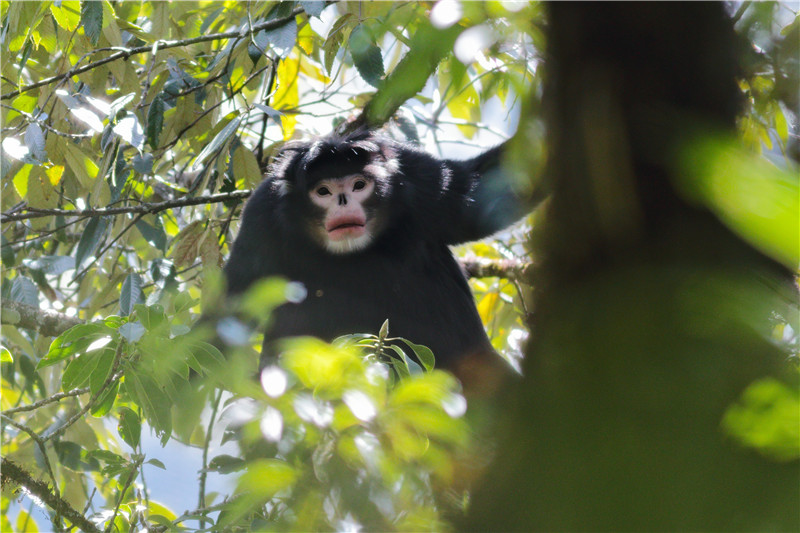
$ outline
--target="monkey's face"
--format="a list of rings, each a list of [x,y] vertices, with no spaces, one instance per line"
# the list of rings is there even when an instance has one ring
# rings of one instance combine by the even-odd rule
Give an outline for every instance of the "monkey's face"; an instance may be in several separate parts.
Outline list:
[[[319,181],[307,192],[315,214],[311,219],[310,231],[315,240],[328,251],[335,254],[345,254],[361,250],[369,246],[380,229],[379,218],[375,216],[375,183],[372,178],[358,174],[338,178]]]

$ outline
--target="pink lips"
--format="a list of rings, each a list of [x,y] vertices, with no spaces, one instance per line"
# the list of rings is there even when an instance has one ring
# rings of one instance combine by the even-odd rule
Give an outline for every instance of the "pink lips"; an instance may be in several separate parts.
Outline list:
[[[335,218],[329,221],[326,225],[326,230],[330,239],[336,241],[351,238],[359,237],[365,233],[365,222],[364,218],[356,216],[342,216],[344,217]]]

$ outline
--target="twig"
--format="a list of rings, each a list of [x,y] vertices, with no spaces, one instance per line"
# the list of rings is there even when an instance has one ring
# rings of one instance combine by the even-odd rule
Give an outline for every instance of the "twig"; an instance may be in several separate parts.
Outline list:
[[[42,209],[26,207],[26,213],[13,214],[7,213],[0,215],[0,222],[8,222],[56,215],[72,217],[96,217],[132,213],[151,214],[177,207],[216,203],[238,199],[245,199],[252,194],[251,189],[226,193],[219,193],[207,196],[187,197],[150,204],[145,203],[140,205],[109,208],[92,208],[81,210],[49,209]]]
[[[55,394],[47,398],[38,401],[32,404],[7,409],[1,412],[0,414],[7,416],[21,412],[25,412],[37,409],[51,403],[57,402],[63,399],[84,394],[90,391],[90,386],[78,389],[74,389],[70,391]]]
[[[205,493],[207,473],[208,463],[208,453],[210,446],[215,419],[218,407],[221,400],[222,390],[220,390],[217,395],[213,405],[208,428],[206,433],[206,437],[203,450],[202,465],[202,469],[200,473],[200,485],[198,502],[198,506],[201,510],[206,507],[205,498]],[[206,514],[202,512],[200,521],[204,523],[208,519]]]
[[[33,478],[31,474],[9,459],[3,458],[0,461],[0,470],[2,474],[2,482],[4,486],[8,480],[13,480],[22,486],[32,495],[38,498],[57,513],[67,519],[85,532],[94,533],[100,533],[99,529],[89,520],[58,495],[52,492],[45,482]]]

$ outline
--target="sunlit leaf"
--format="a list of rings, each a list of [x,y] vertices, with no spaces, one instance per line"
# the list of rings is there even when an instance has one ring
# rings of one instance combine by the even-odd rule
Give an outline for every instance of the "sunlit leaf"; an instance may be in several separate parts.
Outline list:
[[[797,222],[800,218],[800,179],[796,169],[782,170],[766,160],[742,149],[736,140],[705,138],[688,143],[681,154],[681,169],[678,175],[683,178],[679,185],[690,198],[707,206],[724,222],[744,238],[767,254],[791,268],[796,268],[800,263],[800,241],[797,237]]]
[[[277,89],[273,98],[273,102],[276,109],[282,110],[295,108],[299,102],[298,78],[299,72],[299,58],[294,55],[280,61],[277,71]],[[293,135],[297,120],[294,114],[285,113],[281,118],[284,140],[290,139]]]
[[[48,353],[41,359],[37,365],[37,369],[43,368],[49,366],[81,352],[87,348],[93,342],[101,338],[110,336],[113,330],[104,324],[96,323],[80,324],[72,327],[54,339],[51,344]]]
[[[122,137],[127,143],[141,151],[144,144],[145,136],[141,125],[135,114],[129,113],[114,126],[113,131]]]
[[[764,455],[782,461],[796,460],[800,455],[800,428],[797,423],[797,415],[800,410],[800,390],[796,385],[790,386],[773,378],[765,378],[750,385],[736,404],[728,409],[721,424],[729,434],[748,447],[754,448]]]
[[[141,421],[136,413],[131,409],[127,407],[120,407],[118,411],[119,415],[117,429],[120,436],[128,445],[135,449],[139,444],[141,432]]]
[[[81,20],[81,8],[79,0],[63,0],[60,2],[55,2],[50,5],[49,8],[55,20],[59,26],[68,32],[73,32],[78,26]]]

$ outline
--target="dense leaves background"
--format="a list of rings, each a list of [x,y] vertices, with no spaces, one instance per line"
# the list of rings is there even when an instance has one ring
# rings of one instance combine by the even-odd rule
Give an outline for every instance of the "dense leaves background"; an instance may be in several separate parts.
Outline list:
[[[520,120],[508,166],[537,191],[547,161],[541,95],[546,46],[545,14],[539,3],[491,2],[124,2],[63,0],[59,2],[2,2],[2,225],[2,529],[164,530],[172,528],[442,530],[468,506],[470,482],[486,467],[491,446],[473,434],[495,416],[488,407],[466,402],[455,379],[440,371],[425,373],[403,354],[385,348],[386,331],[362,332],[332,347],[306,338],[287,345],[282,362],[253,381],[259,338],[251,338],[224,355],[209,342],[212,333],[194,325],[198,315],[219,305],[220,267],[236,232],[241,204],[260,179],[270,156],[287,140],[369,126],[449,155],[470,153],[503,140]],[[710,169],[683,187],[685,196],[710,211],[756,248],[796,272],[798,263],[797,18],[783,4],[745,2],[733,15],[741,39],[739,88],[747,106],[738,117],[738,138],[698,142],[689,157]],[[516,363],[531,307],[529,220],[491,241],[461,248],[482,317],[497,349]],[[719,421],[732,440],[774,460],[796,462],[800,454],[796,415],[800,403],[795,368],[786,366],[791,378],[755,381]],[[197,494],[194,509],[169,508],[155,498],[144,471],[177,460],[176,442],[200,449],[201,469],[180,473],[178,482]],[[768,333],[781,352],[797,359],[797,317],[757,295],[753,302],[774,312]],[[265,310],[298,296],[298,287],[276,279],[257,286],[242,309],[265,321]],[[601,124],[590,124],[576,142],[603,147],[602,140],[620,133],[611,109]],[[603,318],[603,306],[587,303],[588,315]],[[152,444],[151,432],[167,450]]]

